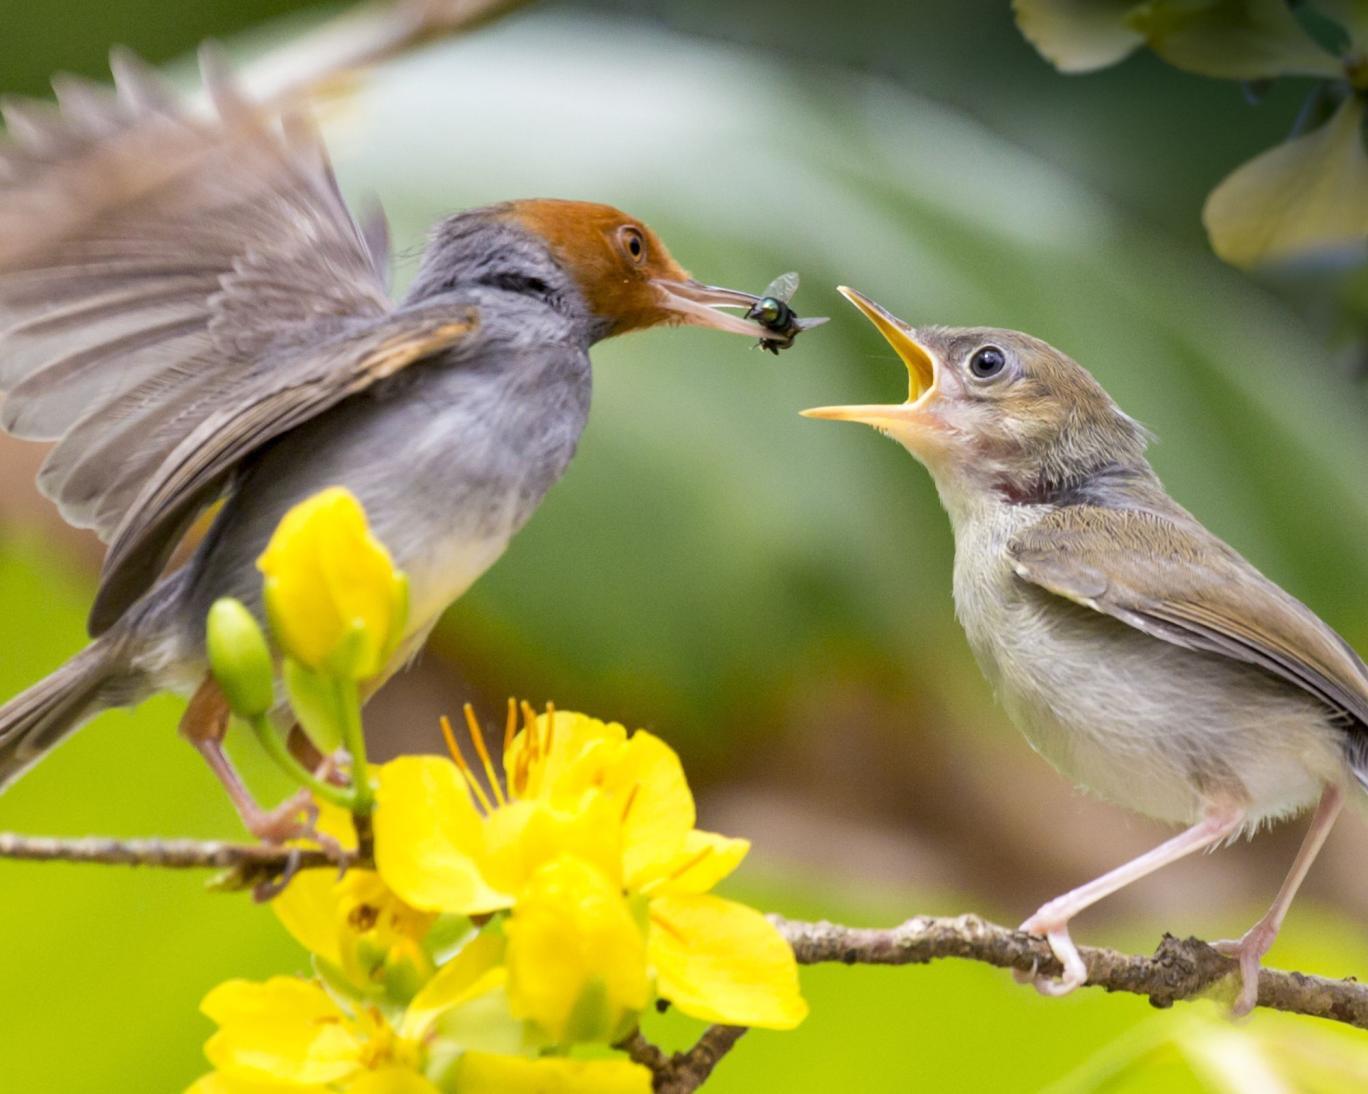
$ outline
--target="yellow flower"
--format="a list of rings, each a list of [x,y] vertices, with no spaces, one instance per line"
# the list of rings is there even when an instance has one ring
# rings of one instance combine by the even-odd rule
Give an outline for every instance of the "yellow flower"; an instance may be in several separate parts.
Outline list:
[[[652,1073],[643,1066],[625,1061],[590,1061],[545,1057],[536,1060],[475,1052],[466,1052],[455,1070],[454,1089],[462,1094],[650,1094],[652,1087]]]
[[[432,974],[433,966],[421,943],[436,916],[414,909],[394,894],[375,871],[353,868],[339,878],[335,868],[302,871],[271,904],[275,912],[290,934],[314,955],[339,971],[354,988],[406,1002]]]
[[[362,506],[348,490],[334,486],[298,504],[284,516],[257,564],[264,576],[264,602],[276,639],[288,657],[313,670],[352,679],[365,679],[379,674],[400,642],[407,612],[407,581],[396,568],[384,546],[370,533]]]
[[[436,916],[414,908],[397,896],[372,869],[352,868],[340,877],[334,868],[302,870],[270,904],[289,933],[326,966],[330,976],[340,974],[359,994],[381,996],[393,1002],[407,1002],[432,975],[434,964],[422,944]],[[344,848],[355,849],[356,839],[351,816],[340,807],[318,802],[317,831],[334,839]]]
[[[503,786],[496,777],[477,724],[470,717],[472,738],[485,773],[487,791],[451,739],[454,763],[438,757],[405,757],[382,767],[375,820],[377,868],[390,886],[414,907],[464,915],[511,909],[510,948],[527,898],[534,908],[549,901],[536,882],[541,870],[569,855],[587,865],[644,913],[646,962],[661,995],[689,1014],[712,1021],[783,1029],[797,1025],[806,1014],[792,952],[774,927],[755,910],[707,893],[744,858],[748,843],[694,829],[695,806],[677,755],[658,737],[576,714],[556,713],[528,719],[521,734],[506,733]],[[632,946],[625,920],[585,912],[599,926],[616,922],[617,949],[600,936],[588,949],[616,963]],[[584,961],[577,990],[562,983],[553,992],[562,1001],[590,989],[588,960]],[[557,890],[563,905],[575,891],[588,903],[602,898],[581,876],[581,887]],[[513,986],[520,983],[510,967],[511,988],[525,1014],[543,1013]]]
[[[552,1044],[567,1045],[577,1042],[616,1042],[630,1032],[636,1016],[648,1004],[650,994],[644,940],[620,889],[589,863],[576,857],[562,856],[540,866],[524,889],[506,926],[509,1006],[514,1016],[528,1020],[536,1034]]]
[[[205,1045],[205,1054],[218,1071],[192,1088],[195,1094],[214,1092],[341,1089],[351,1091],[436,1091],[420,1073],[421,1049],[416,1042],[399,1036],[375,1007],[363,1008],[346,1013],[316,981],[278,976],[261,984],[235,979],[216,986],[204,999],[200,1009],[220,1027]]]
[[[281,977],[262,983],[230,981],[209,992],[201,1007],[220,1026],[204,1050],[217,1069],[192,1085],[188,1094],[439,1094],[650,1094],[651,1078],[648,1070],[622,1060],[583,1061],[552,1057],[527,1058],[521,1022],[512,1018],[503,989],[506,978],[504,939],[498,930],[475,933],[431,978],[401,1015],[388,1022],[376,1007],[345,1010],[315,981]]]

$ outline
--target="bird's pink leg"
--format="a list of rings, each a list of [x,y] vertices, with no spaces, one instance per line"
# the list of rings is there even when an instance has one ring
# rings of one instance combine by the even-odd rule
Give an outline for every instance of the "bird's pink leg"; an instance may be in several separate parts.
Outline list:
[[[1068,923],[1077,914],[1109,895],[1175,861],[1220,842],[1237,832],[1245,818],[1242,810],[1226,806],[1212,808],[1201,821],[1150,851],[1094,880],[1047,903],[1021,925],[1020,930],[1045,937],[1056,957],[1063,966],[1063,974],[1058,980],[1020,973],[1018,980],[1030,980],[1041,994],[1063,995],[1082,985],[1087,980],[1087,969],[1069,935]]]
[[[252,795],[224,751],[222,742],[228,727],[230,715],[226,700],[211,675],[206,677],[189,702],[180,724],[181,733],[204,758],[225,789],[248,831],[257,838],[272,843],[283,843],[292,838],[315,839],[330,849],[336,849],[336,842],[314,830],[317,808],[308,792],[302,789],[272,810],[264,810]]]
[[[1236,1015],[1248,1014],[1257,1002],[1259,969],[1262,956],[1271,948],[1293,899],[1324,843],[1343,805],[1345,793],[1338,785],[1327,785],[1320,800],[1300,849],[1268,912],[1238,940],[1223,940],[1211,944],[1221,953],[1239,961],[1242,979],[1241,991],[1234,1005]]]

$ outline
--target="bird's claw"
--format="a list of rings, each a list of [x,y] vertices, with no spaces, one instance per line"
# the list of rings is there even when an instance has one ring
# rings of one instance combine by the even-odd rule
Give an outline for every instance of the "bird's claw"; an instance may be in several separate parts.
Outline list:
[[[300,790],[271,810],[260,810],[256,815],[244,818],[248,831],[258,839],[271,845],[282,845],[292,841],[303,841],[317,845],[331,858],[345,862],[346,851],[337,840],[317,829],[318,807],[308,790]]]
[[[1045,939],[1054,955],[1062,966],[1062,974],[1058,977],[1041,976],[1035,964],[1029,974],[1023,970],[1014,970],[1014,976],[1018,983],[1030,983],[1040,994],[1054,997],[1066,995],[1086,983],[1088,976],[1087,968],[1069,934],[1067,923],[1046,919],[1038,913],[1022,924],[1019,930]]]
[[[300,851],[299,847],[291,847],[288,852],[285,865],[277,875],[255,885],[252,890],[253,900],[258,903],[266,903],[282,893],[299,871]]]
[[[1241,978],[1241,988],[1231,1008],[1235,1017],[1249,1014],[1257,1004],[1259,975],[1262,958],[1271,947],[1276,936],[1276,928],[1261,921],[1248,931],[1239,940],[1219,940],[1211,943],[1212,948],[1222,955],[1238,962]]]

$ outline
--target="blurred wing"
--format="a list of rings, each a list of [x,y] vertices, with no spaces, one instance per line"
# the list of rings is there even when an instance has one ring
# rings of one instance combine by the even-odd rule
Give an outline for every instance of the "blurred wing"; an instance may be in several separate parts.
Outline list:
[[[795,294],[799,286],[799,274],[793,271],[778,276],[769,284],[761,295],[763,297],[772,297],[787,303]]]
[[[1044,589],[1113,617],[1152,636],[1186,648],[1219,654],[1258,666],[1317,697],[1332,709],[1368,730],[1368,669],[1352,648],[1308,608],[1258,573],[1250,564],[1194,521],[1177,520],[1146,511],[1076,506],[1057,510],[1017,537],[1007,548],[1018,576]]]
[[[360,229],[342,200],[319,137],[299,117],[271,118],[241,97],[212,58],[204,60],[205,82],[214,111],[201,117],[180,104],[139,62],[120,53],[113,58],[116,92],[71,79],[54,81],[58,104],[3,103],[10,141],[0,146],[0,393],[0,426],[22,437],[59,441],[40,472],[39,485],[73,525],[93,528],[106,540],[129,526],[131,506],[172,453],[210,417],[242,398],[243,379],[261,359],[308,361],[281,350],[318,342],[345,324],[382,317],[390,310],[382,229]]]
[[[240,462],[269,441],[416,362],[469,343],[477,322],[473,311],[456,320],[448,310],[400,311],[362,332],[352,332],[306,352],[286,368],[263,373],[264,384],[253,384],[253,394],[209,411],[153,473],[114,533],[89,621],[92,635],[105,631],[156,580],[177,541],[200,510],[218,496]]]

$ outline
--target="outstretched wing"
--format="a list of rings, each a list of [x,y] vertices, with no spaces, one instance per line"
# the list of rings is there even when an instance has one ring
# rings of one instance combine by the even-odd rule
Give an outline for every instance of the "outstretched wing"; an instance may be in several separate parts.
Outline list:
[[[454,319],[449,308],[401,311],[363,331],[345,333],[263,377],[268,383],[252,386],[250,395],[211,410],[160,463],[113,534],[89,621],[91,634],[103,633],[157,579],[175,545],[201,509],[219,496],[238,463],[273,439],[417,361],[473,344],[470,336],[478,324],[474,309]]]
[[[1300,602],[1263,577],[1249,563],[1190,518],[1173,518],[1146,511],[1077,506],[1057,510],[1017,537],[1007,548],[1018,576],[1044,589],[1113,617],[1153,637],[1191,649],[1219,654],[1258,666],[1315,696],[1334,712],[1368,732],[1368,667],[1345,641]]]
[[[137,506],[151,499],[176,511],[178,536],[188,494],[169,486],[188,438],[205,440],[208,421],[245,421],[283,391],[320,389],[316,373],[328,360],[342,372],[337,386],[348,391],[374,371],[362,350],[331,355],[302,352],[349,328],[368,329],[391,313],[383,232],[361,229],[343,202],[319,137],[301,117],[272,115],[245,100],[213,58],[205,58],[204,77],[212,109],[202,115],[184,106],[130,55],[114,55],[115,92],[70,79],[56,81],[57,106],[10,101],[2,104],[10,140],[0,148],[0,427],[21,436],[56,441],[38,481],[69,521],[118,543],[109,564],[125,566],[129,552],[147,549],[160,561],[170,548],[156,537],[171,528],[161,510],[144,517]],[[212,478],[221,485],[229,456],[245,454],[247,438],[270,436],[268,422],[297,422],[315,399],[285,414],[267,415],[214,454]],[[195,508],[214,499],[204,474],[195,474]],[[127,603],[131,589],[122,581],[106,605]],[[425,344],[429,329],[412,331],[413,345]]]

